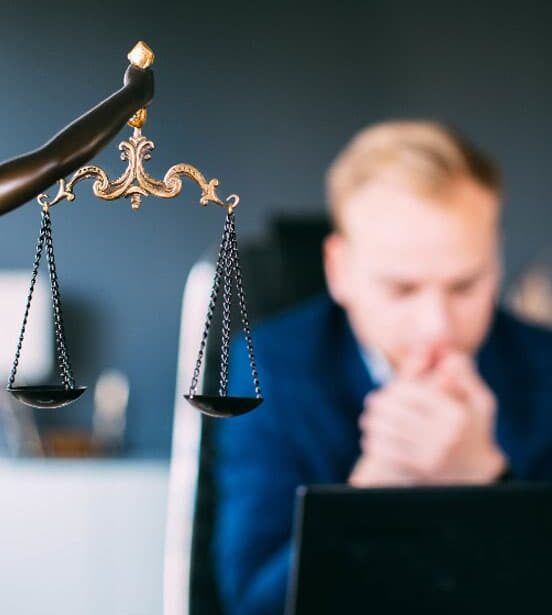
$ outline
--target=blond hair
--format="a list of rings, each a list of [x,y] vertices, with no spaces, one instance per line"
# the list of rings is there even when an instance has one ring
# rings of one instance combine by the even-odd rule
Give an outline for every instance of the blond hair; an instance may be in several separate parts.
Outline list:
[[[495,162],[451,128],[439,123],[430,121],[388,121],[367,128],[356,134],[330,166],[326,176],[327,199],[335,226],[339,228],[339,212],[344,201],[355,191],[370,180],[383,178],[405,185],[419,193],[433,195],[443,192],[457,178],[466,176],[497,193],[501,193],[501,179],[499,170]]]

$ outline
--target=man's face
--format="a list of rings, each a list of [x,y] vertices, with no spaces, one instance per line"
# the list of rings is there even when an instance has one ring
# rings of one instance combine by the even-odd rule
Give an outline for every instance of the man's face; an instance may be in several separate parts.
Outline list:
[[[500,275],[498,224],[499,205],[497,196],[471,179],[463,178],[454,182],[446,193],[438,197],[423,196],[407,188],[380,181],[370,182],[351,195],[343,205],[341,213],[342,233],[329,235],[325,244],[325,269],[331,294],[345,309],[356,337],[365,348],[378,348],[397,369],[410,353],[429,353],[436,359],[444,352],[452,349],[471,354],[477,350],[489,328]]]

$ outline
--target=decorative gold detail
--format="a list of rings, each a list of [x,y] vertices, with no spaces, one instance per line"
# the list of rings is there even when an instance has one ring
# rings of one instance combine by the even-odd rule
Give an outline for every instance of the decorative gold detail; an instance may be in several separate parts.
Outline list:
[[[151,48],[144,41],[139,41],[128,54],[128,58],[131,64],[142,69],[146,69],[154,63],[155,55]],[[145,107],[137,111],[127,123],[130,126],[134,128],[142,128],[146,122],[147,118],[147,111]]]
[[[147,118],[147,108],[141,108],[133,115],[127,123],[130,126],[134,128],[142,128],[146,122]]]
[[[239,197],[233,193],[224,201],[217,195],[216,190],[220,181],[215,178],[209,180],[195,167],[186,163],[179,163],[169,168],[162,181],[149,175],[143,166],[143,161],[151,159],[151,153],[155,146],[153,142],[142,135],[140,128],[135,128],[132,136],[126,141],[120,142],[121,159],[128,162],[127,168],[117,179],[110,181],[104,170],[94,165],[87,165],[77,170],[69,181],[63,179],[59,180],[58,193],[50,202],[47,194],[39,194],[38,203],[44,208],[50,207],[65,199],[72,202],[75,198],[74,186],[83,179],[96,178],[92,188],[95,196],[105,200],[113,200],[123,197],[130,197],[132,209],[136,210],[140,208],[142,198],[152,195],[162,198],[173,198],[181,192],[183,176],[191,179],[197,183],[202,191],[199,203],[204,207],[210,202],[215,203],[232,213],[239,203]]]
[[[150,67],[153,63],[155,59],[155,55],[150,47],[143,41],[138,41],[130,51],[128,55],[129,62],[134,66],[145,69]],[[133,128],[142,128],[146,122],[148,114],[145,108],[143,109],[139,109],[130,119],[127,124]]]
[[[132,49],[129,53],[127,57],[131,64],[140,68],[145,69],[149,68],[154,63],[155,55],[151,48],[143,41],[139,41]]]

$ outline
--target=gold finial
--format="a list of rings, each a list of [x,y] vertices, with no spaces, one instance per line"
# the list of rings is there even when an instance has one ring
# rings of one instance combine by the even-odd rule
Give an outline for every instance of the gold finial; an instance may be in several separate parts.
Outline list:
[[[142,69],[147,69],[154,63],[155,55],[149,46],[144,41],[139,41],[129,53],[127,57],[131,64]],[[130,126],[134,128],[142,128],[147,120],[147,113],[145,107],[137,111],[127,123]]]
[[[155,55],[151,48],[143,41],[139,41],[128,54],[128,59],[133,65],[143,69],[146,69],[152,65],[155,59]]]
[[[147,118],[147,108],[141,108],[133,115],[127,123],[130,126],[134,128],[142,128],[146,122]]]

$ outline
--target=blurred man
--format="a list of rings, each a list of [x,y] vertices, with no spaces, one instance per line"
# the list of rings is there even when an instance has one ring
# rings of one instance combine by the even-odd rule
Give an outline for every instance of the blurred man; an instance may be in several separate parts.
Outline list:
[[[255,413],[220,425],[219,505],[215,548],[221,591],[230,614],[282,614],[289,563],[294,493],[299,484],[348,482],[356,486],[451,484],[489,484],[510,474],[521,479],[552,478],[552,386],[547,372],[552,364],[552,333],[520,322],[495,307],[501,272],[500,241],[501,184],[498,171],[491,160],[448,128],[431,122],[386,122],[358,134],[334,162],[328,173],[327,189],[335,229],[324,244],[324,262],[330,297],[324,296],[256,330],[256,352],[266,401]],[[234,354],[233,390],[241,394],[250,375],[244,350],[237,348]]]

